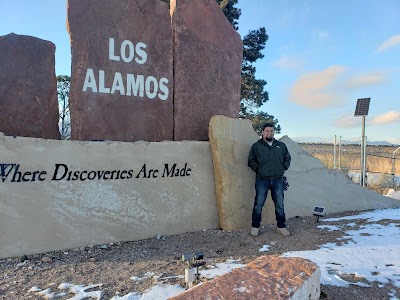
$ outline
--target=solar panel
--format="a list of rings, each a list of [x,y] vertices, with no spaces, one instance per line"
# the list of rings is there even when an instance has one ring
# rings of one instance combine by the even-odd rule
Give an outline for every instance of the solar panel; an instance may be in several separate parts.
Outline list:
[[[367,116],[368,114],[370,103],[370,98],[359,98],[361,99],[357,99],[357,102],[354,116]]]

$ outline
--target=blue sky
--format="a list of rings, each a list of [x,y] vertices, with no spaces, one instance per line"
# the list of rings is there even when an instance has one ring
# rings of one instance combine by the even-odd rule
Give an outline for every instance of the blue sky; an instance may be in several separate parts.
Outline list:
[[[358,98],[371,98],[369,114],[366,118],[366,133],[368,140],[387,140],[400,145],[400,1],[396,0],[377,1],[373,0],[365,1],[354,0],[350,1],[301,1],[239,0],[242,15],[239,21],[239,31],[243,37],[250,30],[264,26],[269,36],[264,52],[265,58],[257,63],[257,76],[266,80],[270,99],[262,109],[275,116],[282,127],[282,133],[292,138],[301,136],[304,141],[312,141],[312,137],[321,137],[333,141],[334,134],[348,140],[361,137],[362,117],[354,117],[355,106]]]
[[[270,99],[261,109],[275,116],[282,128],[282,135],[287,135],[295,140],[312,141],[316,138],[322,138],[332,142],[334,134],[347,140],[356,139],[361,135],[361,117],[354,117],[355,106],[358,98],[371,97],[370,113],[366,118],[366,134],[369,141],[385,140],[400,145],[400,1],[396,0],[306,1],[239,0],[239,7],[243,10],[239,22],[239,32],[243,37],[250,30],[265,27],[269,36],[264,53],[265,57],[256,64],[258,78],[266,80]],[[56,46],[56,75],[70,74],[70,47],[69,38],[66,28],[66,1],[42,0],[37,1],[19,0],[0,0],[0,36],[11,32],[38,37],[53,42]]]

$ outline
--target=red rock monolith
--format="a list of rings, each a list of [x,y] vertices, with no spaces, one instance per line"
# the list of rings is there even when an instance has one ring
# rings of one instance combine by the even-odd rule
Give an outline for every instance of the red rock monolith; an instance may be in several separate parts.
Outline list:
[[[49,139],[60,139],[60,135],[58,127],[58,119],[59,117],[57,95],[57,85],[55,73],[55,44],[38,38],[11,33],[0,37],[0,131],[9,136],[19,136]]]
[[[174,95],[174,140],[208,140],[208,125],[212,115],[222,115],[237,118],[240,106],[241,66],[242,60],[243,46],[240,36],[226,18],[215,0],[171,0],[171,13],[174,30],[174,74],[175,78]]]
[[[72,52],[72,67],[70,96],[71,114],[71,134],[73,140],[163,141],[173,139],[173,109],[172,28],[167,4],[159,0],[124,0],[120,1],[100,0],[92,1],[68,0],[68,20],[67,27],[70,35]]]

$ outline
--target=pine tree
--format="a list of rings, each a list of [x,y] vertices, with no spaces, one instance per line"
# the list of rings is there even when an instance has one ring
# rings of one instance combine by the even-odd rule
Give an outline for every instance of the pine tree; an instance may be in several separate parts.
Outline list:
[[[268,39],[268,36],[264,27],[250,31],[243,39],[243,55],[241,75],[242,79],[241,86],[241,94],[240,117],[249,119],[252,121],[253,127],[257,132],[262,124],[268,122],[273,123],[277,133],[280,133],[281,129],[277,119],[265,112],[260,111],[257,109],[269,100],[269,96],[268,92],[264,90],[267,83],[265,80],[256,78],[256,69],[253,65],[258,59],[262,59],[264,56],[262,52]],[[217,1],[228,20],[237,31],[238,29],[238,20],[242,11],[234,6],[238,4],[238,0],[215,0]]]
[[[241,10],[233,6],[237,5],[238,1],[239,0],[216,0],[222,10],[224,14],[228,20],[237,31],[238,29],[238,24],[237,20],[238,20],[241,14]]]
[[[71,135],[71,125],[70,114],[69,101],[70,81],[70,77],[66,75],[57,76],[57,91],[58,95],[59,113],[59,128],[61,136],[61,139],[65,140],[69,140]]]

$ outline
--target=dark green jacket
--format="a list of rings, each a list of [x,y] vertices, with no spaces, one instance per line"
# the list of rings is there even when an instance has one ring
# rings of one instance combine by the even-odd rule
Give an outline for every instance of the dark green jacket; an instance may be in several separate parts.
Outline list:
[[[248,158],[248,166],[256,173],[256,178],[276,179],[283,176],[284,172],[289,168],[291,160],[290,154],[286,146],[283,142],[278,141],[274,139],[271,147],[262,138],[252,145]]]

